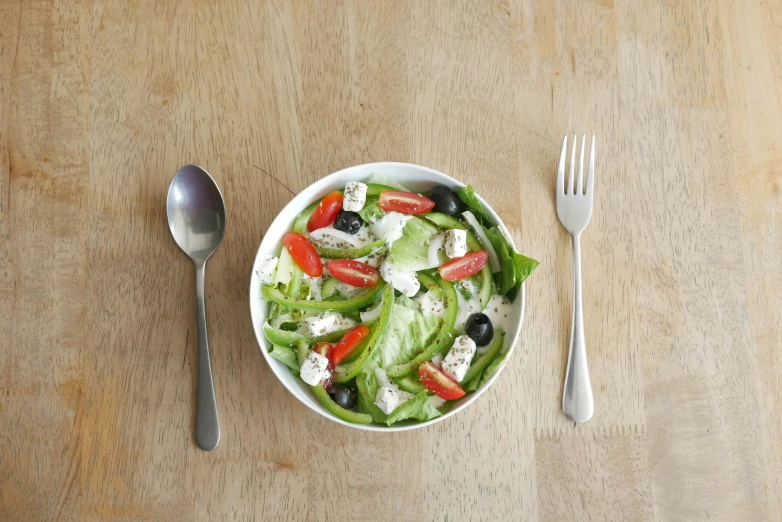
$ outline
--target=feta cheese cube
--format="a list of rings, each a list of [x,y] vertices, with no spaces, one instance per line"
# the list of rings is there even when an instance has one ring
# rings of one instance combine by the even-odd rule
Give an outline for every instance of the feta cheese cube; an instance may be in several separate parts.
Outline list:
[[[257,259],[255,270],[262,284],[273,284],[279,260],[276,256],[266,254]]]
[[[305,360],[300,369],[300,378],[306,383],[312,386],[318,385],[326,375],[328,371],[329,362],[326,357],[316,352],[312,351],[308,355]]]
[[[420,285],[416,272],[403,272],[396,269],[391,262],[387,259],[382,264],[380,268],[380,274],[385,281],[391,284],[393,288],[399,291],[404,295],[408,297],[414,296],[420,289]]]
[[[343,210],[357,212],[363,209],[366,201],[367,187],[364,183],[351,181],[346,183],[344,191],[343,206]]]
[[[453,346],[442,362],[442,369],[445,373],[456,381],[461,382],[470,366],[470,364],[476,351],[476,347],[475,343],[469,336],[461,335],[455,339]]]
[[[356,325],[356,321],[345,317],[338,313],[334,312],[326,312],[303,319],[309,331],[312,336],[320,336],[351,327]]]
[[[465,230],[453,229],[445,231],[445,251],[447,256],[452,259],[466,255],[467,251],[467,241],[466,243],[467,234]]]
[[[427,316],[435,315],[444,319],[445,317],[445,303],[444,299],[435,295],[432,291],[425,293],[420,303],[422,313]]]
[[[376,394],[375,405],[379,408],[387,415],[393,412],[393,411],[401,402],[399,394],[396,390],[386,387],[381,387]]]
[[[433,356],[431,360],[432,363],[439,369],[441,369],[442,365],[442,360],[443,362],[444,357],[441,352],[440,354],[439,352]]]
[[[385,240],[387,246],[390,248],[394,241],[402,237],[405,226],[407,222],[412,216],[406,215],[396,212],[390,212],[383,215],[381,219],[370,225],[370,230],[375,237]]]

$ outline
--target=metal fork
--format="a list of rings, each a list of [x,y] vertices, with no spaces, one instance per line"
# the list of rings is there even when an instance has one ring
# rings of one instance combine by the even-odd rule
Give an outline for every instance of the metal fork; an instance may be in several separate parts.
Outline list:
[[[563,142],[558,172],[556,190],[556,204],[558,216],[562,224],[572,235],[574,258],[573,311],[569,352],[562,403],[563,412],[573,422],[585,422],[591,418],[594,410],[593,397],[589,375],[584,337],[582,301],[580,238],[592,215],[593,200],[595,147],[595,136],[592,136],[585,187],[583,174],[585,141],[586,136],[582,136],[578,174],[574,185],[577,139],[574,134],[571,155],[567,191],[565,185],[565,174],[568,136],[566,135]]]

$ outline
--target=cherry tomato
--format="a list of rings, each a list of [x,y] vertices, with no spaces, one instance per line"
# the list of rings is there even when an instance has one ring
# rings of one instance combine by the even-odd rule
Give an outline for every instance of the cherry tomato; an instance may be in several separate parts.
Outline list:
[[[355,260],[341,259],[328,262],[328,268],[330,272],[336,279],[340,281],[356,287],[372,287],[378,282],[379,276],[378,271],[370,265]]]
[[[425,361],[419,368],[418,372],[421,383],[428,389],[443,399],[448,400],[455,400],[463,397],[466,393],[457,382],[453,380],[440,370],[430,361]]]
[[[328,371],[322,380],[321,383],[324,389],[328,391],[332,386],[334,378],[335,369],[334,354],[334,346],[327,342],[319,342],[313,348],[314,351],[325,357],[329,360]]]
[[[342,194],[336,190],[324,197],[311,216],[308,223],[308,231],[311,232],[317,229],[327,227],[333,224],[339,212],[342,208],[343,200]]]
[[[379,197],[378,205],[383,211],[388,212],[395,211],[404,214],[412,215],[425,213],[430,211],[435,205],[434,201],[424,196],[412,192],[394,191],[382,191]]]
[[[438,269],[441,276],[444,280],[453,281],[464,279],[477,273],[486,265],[489,256],[485,250],[480,250],[469,253],[462,257],[456,258],[440,266]]]
[[[334,349],[333,356],[334,364],[338,364],[348,356],[370,333],[370,329],[364,325],[358,325],[343,336]]]
[[[293,232],[288,232],[283,235],[282,240],[293,260],[309,277],[317,277],[322,275],[323,269],[322,263],[313,245],[309,243],[303,235]]]

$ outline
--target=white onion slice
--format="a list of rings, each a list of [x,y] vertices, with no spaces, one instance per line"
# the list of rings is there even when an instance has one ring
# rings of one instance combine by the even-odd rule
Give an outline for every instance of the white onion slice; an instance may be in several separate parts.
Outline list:
[[[499,259],[489,239],[473,214],[469,211],[464,211],[463,215],[468,223],[474,231],[483,247],[487,252],[490,266],[493,273],[498,273],[501,269]]]
[[[431,238],[428,253],[428,262],[430,268],[438,267],[440,265],[440,261],[438,253],[443,248],[444,240],[444,234],[439,234]]]
[[[380,316],[381,312],[382,304],[382,299],[381,302],[375,307],[369,310],[360,313],[361,322],[366,323],[376,320]]]
[[[348,233],[336,229],[332,227],[325,227],[310,232],[310,237],[315,240],[321,240],[327,235],[349,244],[355,247],[362,246],[362,240]]]

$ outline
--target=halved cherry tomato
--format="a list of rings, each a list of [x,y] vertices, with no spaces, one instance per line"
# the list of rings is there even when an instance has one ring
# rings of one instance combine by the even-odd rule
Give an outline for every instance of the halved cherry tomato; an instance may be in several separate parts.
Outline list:
[[[396,211],[403,214],[414,215],[429,212],[435,205],[434,201],[424,196],[412,192],[394,191],[382,191],[379,197],[378,204],[381,209],[386,212]]]
[[[418,372],[421,383],[428,389],[443,399],[448,400],[455,400],[463,397],[466,393],[457,382],[453,380],[440,370],[430,361],[425,361],[419,368]]]
[[[342,207],[343,201],[343,196],[339,191],[334,191],[325,196],[313,212],[308,222],[308,230],[309,232],[332,225]]]
[[[460,280],[472,276],[481,270],[486,264],[489,256],[485,250],[480,250],[469,253],[462,257],[456,258],[440,266],[438,269],[441,276],[444,280],[453,281]]]
[[[317,277],[322,275],[323,269],[322,263],[314,246],[308,242],[306,238],[302,235],[294,232],[288,232],[283,235],[282,240],[293,260],[309,277]]]
[[[329,362],[327,375],[322,379],[321,384],[327,391],[332,387],[335,371],[335,364],[333,356],[334,356],[335,350],[333,345],[327,342],[319,342],[313,348],[314,351],[327,358]]]
[[[369,335],[370,329],[364,325],[358,325],[343,336],[341,340],[337,344],[334,349],[333,356],[334,364],[338,364],[348,356],[361,342],[365,338]]]
[[[370,265],[354,260],[342,259],[330,261],[328,264],[329,271],[336,279],[352,286],[368,288],[373,286],[378,282],[379,276],[378,271]]]

